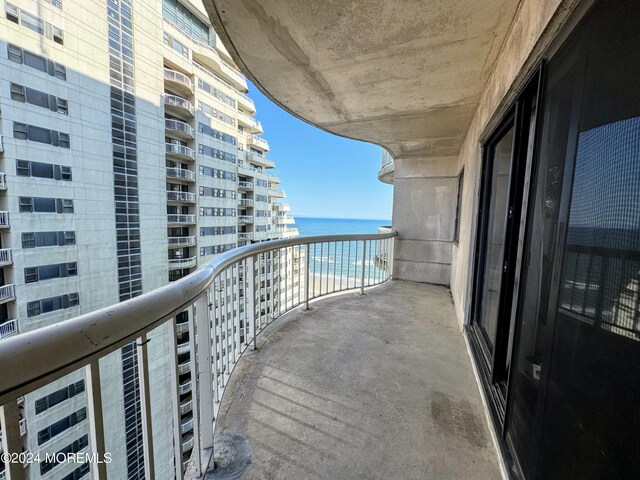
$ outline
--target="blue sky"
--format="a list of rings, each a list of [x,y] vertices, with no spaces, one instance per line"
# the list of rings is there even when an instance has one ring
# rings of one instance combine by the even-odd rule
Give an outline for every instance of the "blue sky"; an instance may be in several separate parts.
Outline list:
[[[297,119],[274,104],[249,82],[249,96],[254,100],[257,112],[256,118],[261,121],[265,132],[262,136],[269,141],[271,152],[268,156],[275,162],[277,167],[274,172],[280,176],[293,215],[334,218],[369,219],[391,220],[392,187],[379,181],[376,176],[380,166],[380,147],[362,142],[347,139],[330,134]]]

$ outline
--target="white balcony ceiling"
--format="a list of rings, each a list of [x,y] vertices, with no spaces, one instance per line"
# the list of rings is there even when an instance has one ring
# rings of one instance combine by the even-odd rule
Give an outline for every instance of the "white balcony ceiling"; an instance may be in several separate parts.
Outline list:
[[[280,0],[203,0],[213,24],[240,68],[265,94],[290,112],[319,127],[334,133],[383,145],[389,148],[395,156],[414,157],[453,155],[458,153],[484,88],[518,5],[518,0],[328,0],[322,1]]]

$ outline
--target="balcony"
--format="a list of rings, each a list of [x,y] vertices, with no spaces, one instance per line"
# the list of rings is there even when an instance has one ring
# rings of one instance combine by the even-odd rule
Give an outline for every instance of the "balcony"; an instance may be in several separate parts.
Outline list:
[[[190,257],[192,258],[178,259],[169,259],[169,270],[192,268],[197,265],[197,257]]]
[[[268,142],[263,138],[262,138],[258,136],[252,135],[247,137],[247,145],[253,145],[261,149],[268,151],[270,150]]]
[[[250,224],[254,222],[254,217],[252,216],[238,216],[238,223],[245,224]]]
[[[178,391],[180,395],[183,395],[191,391],[192,385],[192,384],[191,380],[188,380],[183,383],[179,384]]]
[[[10,319],[0,325],[0,339],[2,339],[15,335],[19,333],[18,323],[17,319]]]
[[[186,247],[195,246],[197,242],[196,236],[183,236],[181,237],[169,237],[168,240],[169,248],[179,248]]]
[[[387,151],[383,149],[381,155],[381,167],[378,173],[378,178],[381,182],[389,184],[393,184],[395,165],[394,159]]]
[[[240,92],[238,92],[238,104],[240,105],[250,112],[250,113],[255,114],[256,110],[254,102],[249,96]]]
[[[254,233],[252,232],[238,232],[238,240],[253,240],[254,236]]]
[[[242,198],[238,198],[238,204],[242,206],[249,207],[253,207],[254,203],[255,202],[251,199]]]
[[[179,408],[180,412],[181,415],[186,413],[192,411],[192,400],[190,397],[189,399],[182,401]]]
[[[188,183],[192,183],[196,181],[196,175],[193,171],[181,168],[173,167],[166,167],[166,177],[174,179],[183,180]]]
[[[186,95],[192,95],[194,92],[193,82],[191,80],[188,76],[180,72],[168,68],[164,68],[164,77],[165,83],[169,85],[178,93]]]
[[[267,158],[263,155],[258,154],[254,152],[249,151],[245,153],[245,157],[247,162],[249,162],[261,165],[265,168],[275,168],[275,164],[272,160]],[[257,170],[260,172],[264,172],[264,170]]]
[[[2,172],[0,172],[0,190],[6,190],[6,173]]]
[[[167,214],[167,221],[169,225],[194,225],[196,222],[196,216],[189,214]]]
[[[184,434],[193,430],[193,418],[192,416],[185,419],[181,422],[180,430],[181,434]]]
[[[193,105],[187,100],[181,97],[174,95],[168,94],[164,94],[164,101],[165,111],[179,115],[185,115],[190,117],[194,117],[195,111]]]
[[[6,249],[0,249],[0,267],[1,267],[13,264],[12,253],[12,249],[8,248],[4,248]]]
[[[168,135],[185,140],[193,140],[195,137],[195,132],[193,128],[188,123],[181,121],[173,119],[165,119],[165,130]]]
[[[193,149],[189,147],[178,144],[170,143],[166,143],[166,154],[168,158],[172,158],[180,160],[186,160],[195,161],[195,153]]]
[[[186,452],[194,448],[194,438],[193,434],[189,434],[182,442],[182,448],[183,452]]]
[[[7,211],[0,211],[0,228],[7,228],[10,226],[9,217],[9,212]]]
[[[286,196],[285,192],[281,189],[277,189],[269,188],[268,191],[269,196],[280,198],[285,198]]]
[[[272,183],[278,184],[282,182],[281,181],[280,177],[276,175],[271,174],[269,175],[268,176],[268,181]]]
[[[190,360],[188,360],[178,365],[178,374],[181,375],[188,373],[190,370]]]
[[[250,133],[257,134],[263,133],[263,130],[261,122],[250,116],[245,113],[238,111],[238,123],[244,126],[246,131]]]
[[[189,352],[190,352],[190,345],[188,341],[184,343],[182,343],[177,345],[177,352],[180,356],[180,354],[185,354]]]
[[[0,287],[0,304],[6,303],[15,299],[15,288],[14,284],[9,284]]]
[[[240,181],[238,183],[238,189],[243,190],[251,191],[254,189],[254,185],[252,182]]]
[[[196,196],[193,192],[173,191],[167,191],[167,199],[169,202],[182,203],[188,203],[192,204],[196,202]]]

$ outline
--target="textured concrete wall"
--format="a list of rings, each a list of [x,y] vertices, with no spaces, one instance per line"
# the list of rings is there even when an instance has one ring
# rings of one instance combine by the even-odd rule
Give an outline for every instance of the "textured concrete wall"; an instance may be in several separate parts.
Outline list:
[[[458,246],[453,246],[451,262],[451,289],[460,326],[467,320],[470,298],[474,248],[477,223],[478,200],[482,159],[481,145],[483,137],[498,123],[503,113],[512,103],[516,95],[547,50],[575,7],[580,3],[580,11],[585,10],[592,1],[566,0],[523,0],[521,4],[495,65],[493,72],[486,87],[458,158],[457,169],[465,168],[465,179],[462,198],[460,240]]]
[[[409,158],[396,160],[394,182],[393,225],[399,235],[396,243],[395,252],[394,274],[396,278],[445,285],[449,284],[451,261],[451,244],[453,239],[457,186],[456,157],[438,157],[425,159]]]

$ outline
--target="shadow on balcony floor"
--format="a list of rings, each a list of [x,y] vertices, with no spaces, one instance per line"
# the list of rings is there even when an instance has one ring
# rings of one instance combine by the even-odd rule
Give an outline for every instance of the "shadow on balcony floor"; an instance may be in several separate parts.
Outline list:
[[[394,281],[360,296],[354,294],[317,301],[310,312],[295,312],[259,341],[259,351],[247,353],[240,362],[224,397],[217,433],[240,433],[248,438],[253,454],[253,460],[242,479],[500,479],[497,455],[489,432],[478,389],[462,335],[458,330],[449,294],[445,288],[409,282]]]

